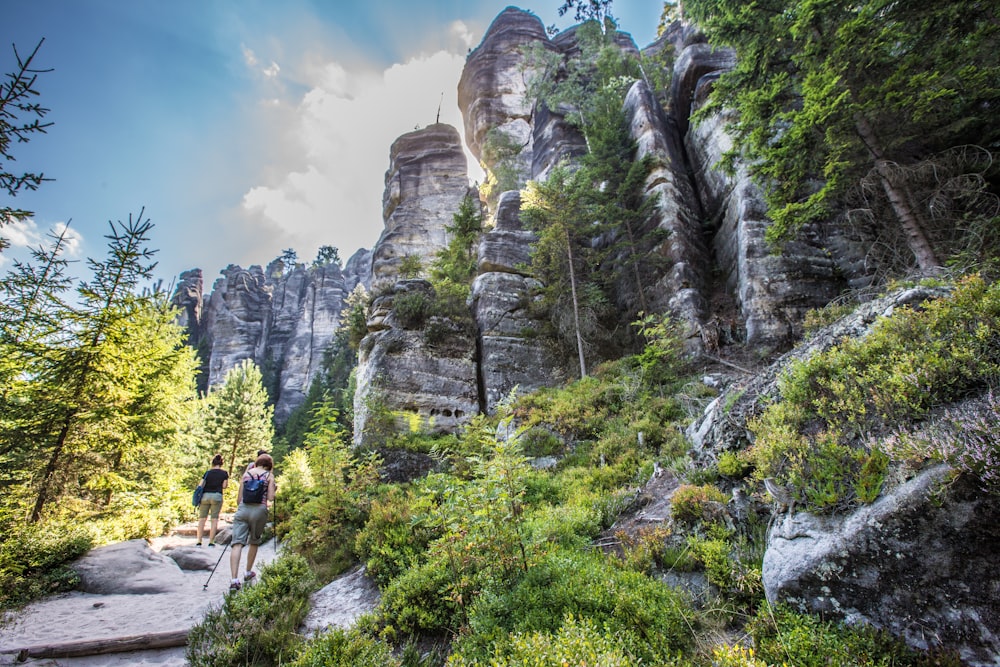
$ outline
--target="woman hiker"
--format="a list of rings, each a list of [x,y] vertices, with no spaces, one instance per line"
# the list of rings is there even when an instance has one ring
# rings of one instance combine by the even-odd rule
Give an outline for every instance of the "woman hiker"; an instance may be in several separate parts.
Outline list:
[[[203,493],[199,509],[199,519],[197,529],[197,539],[196,546],[201,547],[206,520],[210,515],[211,523],[208,546],[214,548],[219,518],[223,502],[223,491],[228,485],[228,472],[222,469],[223,457],[219,453],[212,458],[212,467],[204,473],[202,480],[199,486],[203,487]]]
[[[231,591],[240,590],[242,583],[251,583],[256,577],[253,566],[264,531],[268,516],[268,503],[274,499],[276,489],[273,477],[273,458],[267,454],[261,454],[250,468],[243,473],[237,499],[238,507],[233,520],[230,564],[232,577],[230,587]],[[244,544],[248,545],[246,565],[242,582],[239,575],[240,569],[240,561]]]

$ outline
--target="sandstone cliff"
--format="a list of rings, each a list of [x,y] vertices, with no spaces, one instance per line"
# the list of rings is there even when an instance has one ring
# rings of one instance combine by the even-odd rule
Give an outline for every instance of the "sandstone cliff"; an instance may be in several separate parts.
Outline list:
[[[188,328],[189,343],[198,350],[202,363],[199,389],[203,391],[224,381],[227,372],[245,358],[252,359],[261,368],[275,405],[275,418],[280,424],[302,402],[312,380],[319,370],[323,352],[328,346],[339,326],[345,299],[358,284],[369,286],[371,277],[371,251],[358,250],[342,269],[336,264],[307,267],[301,264],[286,268],[280,260],[275,260],[264,270],[255,265],[247,269],[234,265],[228,266],[214,284],[209,295],[203,295],[202,271],[196,269],[182,274],[172,300],[181,310],[180,322]]]

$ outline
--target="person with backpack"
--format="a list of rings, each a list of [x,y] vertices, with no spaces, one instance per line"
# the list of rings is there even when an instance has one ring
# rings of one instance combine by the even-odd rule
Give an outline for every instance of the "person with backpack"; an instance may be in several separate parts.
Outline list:
[[[232,577],[230,587],[231,592],[239,590],[243,584],[253,582],[257,575],[252,569],[268,518],[268,503],[274,499],[276,489],[273,477],[273,458],[267,454],[261,454],[250,468],[243,473],[237,499],[238,507],[233,519],[230,564]],[[242,582],[239,575],[243,545],[247,545],[247,555],[246,566]]]
[[[228,485],[229,473],[221,468],[224,462],[222,455],[218,454],[212,458],[212,467],[204,473],[200,486],[203,490],[201,501],[199,505],[199,519],[197,529],[197,539],[196,546],[201,547],[206,520],[210,515],[211,519],[208,547],[214,547],[219,518],[223,503],[223,491]]]

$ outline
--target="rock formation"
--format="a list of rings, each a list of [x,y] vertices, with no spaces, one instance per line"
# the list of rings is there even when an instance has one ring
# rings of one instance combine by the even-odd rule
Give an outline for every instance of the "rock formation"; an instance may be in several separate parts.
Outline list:
[[[302,402],[312,380],[319,371],[324,350],[328,347],[340,325],[340,317],[346,298],[357,285],[369,286],[371,278],[371,251],[359,250],[348,261],[342,271],[336,264],[307,267],[301,264],[286,268],[280,259],[273,262],[264,270],[257,265],[246,269],[232,264],[226,268],[207,297],[202,295],[202,275],[200,269],[183,273],[172,300],[182,311],[179,320],[189,331],[188,342],[199,351],[202,360],[201,391],[224,382],[226,373],[244,359],[252,359],[261,368],[275,403],[275,417],[279,424]]]
[[[446,124],[437,124],[400,136],[390,148],[390,164],[385,176],[383,203],[384,230],[373,250],[372,281],[374,290],[389,287],[400,277],[400,264],[407,256],[419,259],[426,271],[436,252],[447,244],[445,226],[450,224],[463,199],[470,194],[467,163],[458,131]]]
[[[762,568],[768,601],[785,603],[807,612],[888,630],[916,648],[929,649],[945,646],[958,651],[963,661],[971,665],[993,665],[1000,652],[1000,583],[996,575],[996,545],[1000,543],[1000,510],[992,496],[981,493],[968,479],[951,480],[948,466],[941,465],[927,470],[877,500],[847,516],[819,517],[800,512],[777,524],[770,537]]]
[[[451,431],[481,409],[476,376],[476,349],[471,325],[433,314],[435,294],[429,282],[419,279],[403,279],[399,268],[404,257],[416,257],[425,273],[438,251],[447,245],[446,225],[450,225],[463,200],[470,194],[466,161],[457,131],[449,125],[437,124],[402,136],[392,145],[383,198],[385,229],[373,251],[372,283],[375,295],[368,317],[369,334],[360,342],[355,401],[355,442],[375,443],[389,424],[394,432],[418,429],[425,431]]]

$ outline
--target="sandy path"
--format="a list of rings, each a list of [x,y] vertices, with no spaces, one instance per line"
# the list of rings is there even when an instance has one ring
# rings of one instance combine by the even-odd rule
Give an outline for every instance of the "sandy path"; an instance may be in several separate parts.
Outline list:
[[[229,550],[227,550],[205,589],[210,572],[206,571],[184,571],[185,583],[175,591],[161,594],[99,595],[76,592],[57,595],[33,603],[0,628],[0,651],[38,645],[97,640],[189,629],[198,623],[211,607],[220,605],[229,585]],[[99,667],[105,665],[159,665],[165,667],[180,667],[186,664],[183,647],[75,658],[30,659],[22,663],[16,663],[14,655],[0,654],[0,665],[17,664],[74,667]],[[151,545],[154,550],[160,550],[165,546],[193,545],[194,539],[181,535],[176,537],[153,540]],[[276,548],[273,540],[260,545],[255,569],[276,558]],[[223,548],[216,547],[221,557]]]

